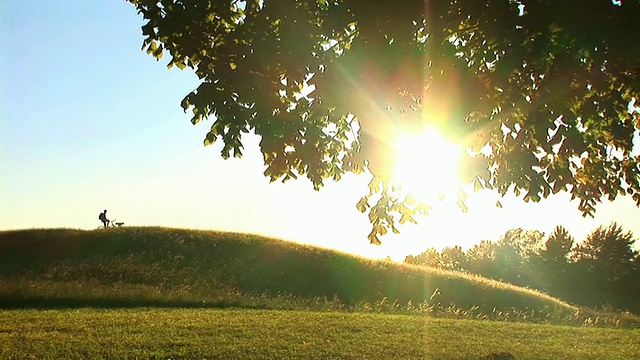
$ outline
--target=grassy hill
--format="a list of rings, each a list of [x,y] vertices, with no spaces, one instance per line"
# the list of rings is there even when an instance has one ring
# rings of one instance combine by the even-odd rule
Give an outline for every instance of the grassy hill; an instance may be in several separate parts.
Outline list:
[[[123,307],[153,306],[174,307],[251,308],[313,310],[334,310],[426,313],[434,315],[490,319],[512,319],[541,322],[578,323],[593,321],[604,323],[630,321],[624,317],[600,317],[541,293],[474,276],[403,264],[366,259],[334,251],[253,235],[231,233],[160,228],[139,228],[131,227],[89,231],[64,229],[0,231],[0,308]]]

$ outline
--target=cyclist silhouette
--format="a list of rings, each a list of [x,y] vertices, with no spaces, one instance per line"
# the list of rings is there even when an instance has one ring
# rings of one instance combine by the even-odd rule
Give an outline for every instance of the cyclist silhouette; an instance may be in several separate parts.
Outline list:
[[[110,220],[109,221],[106,214],[107,212],[107,210],[104,210],[104,212],[100,213],[99,218],[100,221],[102,221],[105,228],[109,226]]]

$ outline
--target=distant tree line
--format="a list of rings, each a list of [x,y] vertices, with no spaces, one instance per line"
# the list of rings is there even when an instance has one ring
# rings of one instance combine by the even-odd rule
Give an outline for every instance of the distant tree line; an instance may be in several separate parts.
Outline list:
[[[443,248],[440,252],[433,248],[415,256],[406,256],[405,263],[421,265],[476,274],[521,286],[537,289],[574,304],[592,307],[610,306],[619,309],[640,313],[640,254],[634,247],[635,240],[631,231],[625,232],[616,222],[608,226],[601,226],[590,233],[584,241],[578,243],[565,227],[559,226],[547,237],[542,232],[535,230],[512,229],[508,231],[497,241],[482,241],[466,251],[459,246]]]

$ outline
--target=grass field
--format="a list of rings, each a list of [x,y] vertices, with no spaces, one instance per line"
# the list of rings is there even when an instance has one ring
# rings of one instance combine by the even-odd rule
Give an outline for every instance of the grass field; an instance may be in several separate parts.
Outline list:
[[[577,308],[545,294],[470,275],[356,257],[346,254],[253,235],[160,228],[125,228],[94,231],[51,229],[0,232],[0,359],[171,358],[346,359],[475,359],[492,352],[509,352],[519,359],[640,359],[640,319],[636,315]]]
[[[0,359],[25,358],[52,359],[126,358],[259,359],[477,359],[492,352],[509,352],[519,359],[640,359],[640,330],[627,330],[484,321],[429,318],[424,316],[356,313],[231,309],[140,309],[13,310],[0,312]]]

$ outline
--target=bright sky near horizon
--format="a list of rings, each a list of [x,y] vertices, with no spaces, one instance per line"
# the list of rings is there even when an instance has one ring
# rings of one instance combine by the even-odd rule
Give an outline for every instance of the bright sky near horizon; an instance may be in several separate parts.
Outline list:
[[[500,196],[489,192],[471,194],[468,202],[469,212],[464,214],[453,205],[436,205],[431,216],[418,219],[419,225],[403,225],[400,234],[383,236],[383,246],[370,245],[366,237],[370,229],[367,217],[356,210],[355,205],[367,190],[368,176],[348,176],[341,182],[328,184],[318,193],[307,180],[268,184],[255,136],[246,138],[244,158],[224,160],[219,156],[220,144],[204,148],[202,141],[211,121],[193,127],[179,105],[181,99],[199,83],[190,70],[165,69],[166,60],[158,62],[141,50],[142,38],[140,27],[143,23],[133,6],[123,0],[34,0],[26,1],[10,0],[1,3],[0,61],[0,230],[44,227],[92,229],[98,227],[97,215],[108,208],[108,215],[128,225],[177,227],[258,233],[377,258],[391,257],[401,261],[407,254],[417,254],[429,248],[456,245],[467,247],[483,239],[496,240],[511,228],[537,229],[549,233],[557,225],[564,225],[580,241],[596,227],[615,221],[638,238],[640,234],[640,210],[629,197],[598,205],[595,219],[583,218],[567,194],[554,196],[537,204],[524,202],[511,196],[501,200],[503,208],[493,206]]]

